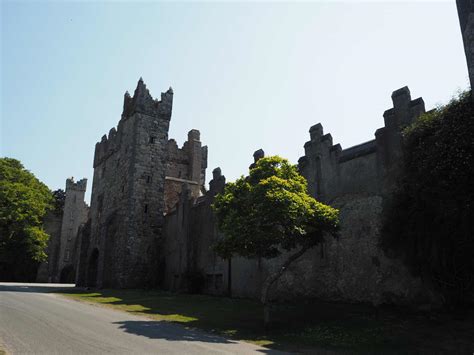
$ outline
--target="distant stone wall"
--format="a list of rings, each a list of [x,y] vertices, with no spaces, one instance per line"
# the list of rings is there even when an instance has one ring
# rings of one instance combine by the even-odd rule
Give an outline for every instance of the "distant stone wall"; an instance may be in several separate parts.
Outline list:
[[[88,270],[88,256],[90,244],[91,230],[91,219],[89,218],[87,222],[79,228],[76,240],[76,269],[75,282],[77,286],[87,286],[87,276],[86,272],[92,270]]]
[[[44,216],[43,227],[49,237],[47,249],[48,260],[40,264],[37,274],[36,282],[40,282],[44,283],[53,281],[53,275],[58,274],[58,259],[60,243],[62,221],[63,215],[62,210],[59,214],[57,211],[50,211]]]

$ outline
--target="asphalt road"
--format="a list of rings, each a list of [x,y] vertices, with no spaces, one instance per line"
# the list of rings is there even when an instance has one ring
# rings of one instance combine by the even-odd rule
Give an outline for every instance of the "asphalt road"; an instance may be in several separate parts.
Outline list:
[[[8,353],[15,354],[101,354],[105,353],[120,354],[258,354],[268,353],[276,354],[277,352],[243,342],[238,342],[199,331],[186,329],[179,325],[165,322],[153,321],[144,317],[134,316],[127,313],[70,300],[47,292],[63,288],[68,288],[74,285],[0,283],[0,341]]]

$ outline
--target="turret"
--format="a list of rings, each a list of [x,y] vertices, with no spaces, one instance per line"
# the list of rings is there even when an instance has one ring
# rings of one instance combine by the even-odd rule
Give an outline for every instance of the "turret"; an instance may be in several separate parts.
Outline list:
[[[140,113],[164,119],[170,120],[172,111],[173,91],[171,87],[165,93],[161,93],[161,100],[153,99],[142,78],[140,78],[137,84],[133,97],[131,97],[127,90],[124,96],[124,101],[122,119],[125,119],[131,116],[135,113]]]
[[[66,179],[66,191],[69,190],[83,191],[84,193],[86,190],[87,184],[87,180],[88,179],[84,178],[76,182],[74,181],[74,177],[73,177]]]
[[[153,99],[142,78],[140,78],[135,89],[133,97],[131,97],[128,91],[125,92],[123,106],[122,119],[119,123],[117,129],[114,127],[110,130],[108,135],[103,135],[100,142],[96,143],[94,158],[94,168],[98,166],[112,154],[116,151],[118,143],[124,122],[136,113],[144,114],[153,117],[167,121],[171,120],[173,97],[173,91],[171,87],[165,93],[161,93],[161,100]]]

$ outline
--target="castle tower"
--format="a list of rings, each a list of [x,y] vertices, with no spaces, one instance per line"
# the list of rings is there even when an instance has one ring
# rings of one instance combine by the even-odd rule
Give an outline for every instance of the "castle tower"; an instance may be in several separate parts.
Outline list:
[[[457,0],[457,6],[461,30],[464,46],[467,63],[468,67],[470,83],[472,88],[474,81],[474,0]]]
[[[207,166],[207,146],[202,146],[200,139],[200,131],[193,129],[188,132],[188,138],[181,148],[178,148],[176,141],[173,139],[168,140],[167,155],[166,180],[165,185],[165,214],[174,209],[180,198],[181,193],[185,185],[187,185],[191,196],[195,198],[199,197],[204,192],[205,177],[205,173]]]
[[[75,182],[73,177],[66,180],[65,198],[59,245],[59,253],[57,257],[57,262],[56,275],[53,275],[53,282],[62,282],[73,283],[75,278],[76,237],[80,225],[86,222],[88,215],[88,207],[84,201],[84,198],[87,185],[87,179],[83,179]]]
[[[153,283],[154,273],[163,221],[164,188],[169,125],[172,111],[173,92],[171,88],[165,93],[161,93],[161,101],[152,98],[141,77],[133,96],[125,92],[122,116],[117,128],[113,128],[96,144],[94,160],[94,174],[91,201],[91,230],[85,268],[85,284],[89,286],[129,288],[146,286]]]

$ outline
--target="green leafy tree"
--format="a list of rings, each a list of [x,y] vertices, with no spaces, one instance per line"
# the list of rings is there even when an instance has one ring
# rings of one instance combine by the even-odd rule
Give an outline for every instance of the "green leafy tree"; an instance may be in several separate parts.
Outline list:
[[[61,189],[57,189],[52,192],[52,193],[54,200],[53,204],[54,208],[54,212],[58,215],[62,214],[63,212],[65,201],[65,195],[66,197],[65,191]]]
[[[317,201],[307,193],[307,183],[305,178],[299,174],[296,166],[291,164],[287,160],[277,156],[261,158],[250,171],[249,176],[240,178],[233,183],[227,184],[223,193],[216,196],[213,206],[217,219],[219,228],[224,234],[215,247],[217,252],[221,257],[229,259],[234,255],[238,255],[249,258],[273,258],[278,256],[284,251],[291,252],[278,271],[269,275],[264,282],[262,288],[261,301],[264,306],[264,322],[268,325],[269,318],[268,295],[270,288],[282,275],[289,266],[309,249],[321,243],[326,235],[336,235],[338,228],[338,211]]]
[[[403,258],[412,271],[437,288],[445,297],[445,301],[450,304],[457,304],[474,300],[474,105],[469,92],[462,94],[447,105],[424,114],[404,131],[404,161],[403,172],[392,202],[387,210],[382,244],[389,254]]]
[[[27,279],[33,277],[27,273],[34,272],[34,266],[48,257],[45,252],[48,240],[48,236],[42,228],[43,217],[48,210],[52,208],[53,198],[51,193],[47,186],[42,183],[17,160],[9,158],[0,158],[0,278],[4,280]]]

